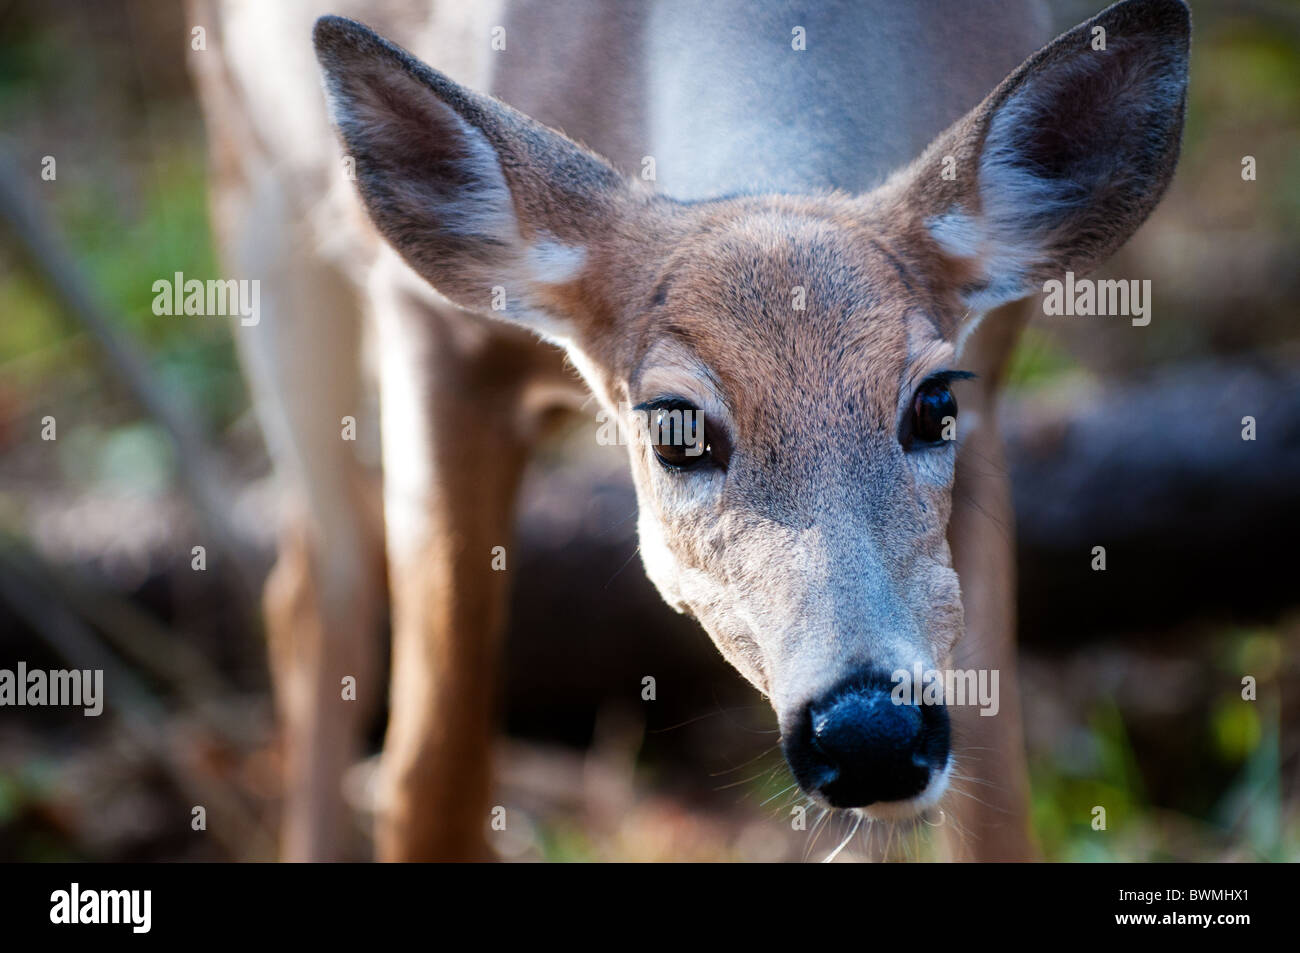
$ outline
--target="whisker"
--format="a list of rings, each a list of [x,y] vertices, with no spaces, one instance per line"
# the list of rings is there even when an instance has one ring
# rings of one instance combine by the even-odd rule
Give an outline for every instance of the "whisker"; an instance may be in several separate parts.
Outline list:
[[[862,815],[859,813],[852,828],[839,844],[827,857],[823,859],[822,863],[831,863],[851,841],[861,825],[862,819]]]
[[[608,589],[609,585],[613,583],[614,579],[635,560],[640,550],[639,544],[628,558],[613,574],[605,584],[604,588]]]
[[[949,789],[954,793],[966,797],[975,802],[991,810],[1004,814],[1011,814],[1007,809],[998,807],[983,800],[971,793],[963,790],[955,786]]]
[[[792,783],[792,784],[772,795],[760,803],[760,807],[765,806],[772,801],[786,794],[791,790],[797,787],[797,783]]]
[[[823,807],[822,812],[814,826],[810,843],[804,855],[804,860],[807,861],[813,852],[820,837],[826,826],[828,826],[832,811]]]
[[[751,758],[736,765],[711,774],[712,777],[716,777],[738,770],[756,762],[769,755],[774,751],[778,749],[779,744],[775,744]]]

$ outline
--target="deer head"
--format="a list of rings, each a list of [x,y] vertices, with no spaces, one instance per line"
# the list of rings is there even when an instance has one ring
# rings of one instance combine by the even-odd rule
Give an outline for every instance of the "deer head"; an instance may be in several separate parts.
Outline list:
[[[961,594],[946,540],[955,464],[953,379],[962,376],[959,343],[984,311],[1039,290],[1045,278],[1096,267],[1141,224],[1165,190],[1177,160],[1186,92],[1189,17],[1178,0],[1128,0],[1063,35],[1030,58],[914,161],[868,195],[765,195],[681,204],[621,175],[600,157],[494,99],[463,88],[353,21],[324,17],[314,35],[336,124],[355,163],[358,187],[375,225],[410,266],[457,306],[527,326],[565,350],[609,413],[635,408],[667,428],[630,427],[628,450],[639,503],[639,535],[647,571],[669,604],[697,618],[729,661],[770,699],[781,725],[785,753],[803,789],[834,805],[895,813],[932,803],[944,791],[949,761],[948,717],[942,705],[893,704],[889,696],[891,671],[944,667],[964,627]],[[1091,43],[1095,25],[1106,29],[1105,49]]]

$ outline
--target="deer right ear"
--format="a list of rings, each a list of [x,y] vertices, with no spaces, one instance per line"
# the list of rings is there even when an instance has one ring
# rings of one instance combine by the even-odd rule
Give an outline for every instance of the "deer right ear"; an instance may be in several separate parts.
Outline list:
[[[331,16],[317,20],[313,38],[334,122],[354,163],[358,188],[374,224],[405,260],[443,295],[464,308],[519,322],[551,338],[569,338],[568,318],[544,303],[540,288],[574,282],[584,267],[588,240],[617,215],[615,207],[628,190],[624,180],[608,163],[564,137],[497,101],[464,88],[354,21]]]
[[[914,236],[911,252],[926,261],[938,260],[951,292],[970,312],[981,312],[1041,289],[1043,281],[1070,269],[1083,275],[1108,258],[1144,221],[1169,185],[1178,157],[1186,100],[1190,17],[1182,0],[1124,0],[1061,36],[1029,59],[974,110],[938,138],[920,159],[884,187],[885,213]]]

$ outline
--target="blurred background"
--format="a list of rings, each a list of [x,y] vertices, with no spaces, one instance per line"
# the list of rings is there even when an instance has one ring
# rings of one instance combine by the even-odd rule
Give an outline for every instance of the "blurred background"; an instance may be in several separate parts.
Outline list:
[[[0,860],[240,860],[273,858],[280,768],[255,591],[273,559],[275,507],[267,460],[224,318],[173,320],[152,315],[152,282],[162,275],[219,276],[209,229],[205,134],[186,65],[191,24],[183,4],[157,0],[0,0],[0,668],[103,668],[112,703],[98,719],[74,709],[0,709]],[[1020,548],[1021,667],[1036,831],[1050,860],[1294,860],[1300,857],[1300,704],[1282,686],[1300,683],[1300,320],[1300,4],[1289,0],[1195,0],[1191,103],[1181,168],[1165,201],[1105,275],[1152,278],[1155,317],[1146,329],[1107,319],[1037,318],[1018,349],[1005,399]],[[539,457],[529,478],[512,567],[514,589],[497,802],[511,806],[511,832],[497,844],[510,859],[824,859],[849,831],[833,818],[810,832],[791,831],[792,794],[769,707],[719,658],[702,630],[663,607],[635,557],[634,504],[622,454],[576,432]],[[853,838],[839,857],[935,857],[934,831],[925,826]],[[369,766],[350,777],[359,852],[364,849]],[[1053,5],[1062,30],[1101,8],[1073,1]],[[209,542],[209,569],[193,572],[191,547]],[[190,830],[193,804],[207,806],[208,831]],[[1108,571],[1092,572],[1089,551],[1106,545]],[[657,701],[639,701],[643,676],[657,678]],[[1092,806],[1107,807],[1107,831],[1092,830]],[[1257,680],[1257,701],[1240,698],[1245,675]],[[1257,180],[1242,181],[1242,158],[1255,157]],[[1240,438],[1245,415],[1256,418],[1257,440]],[[45,417],[57,420],[57,441],[40,439]],[[57,162],[55,179],[41,178],[47,155]]]

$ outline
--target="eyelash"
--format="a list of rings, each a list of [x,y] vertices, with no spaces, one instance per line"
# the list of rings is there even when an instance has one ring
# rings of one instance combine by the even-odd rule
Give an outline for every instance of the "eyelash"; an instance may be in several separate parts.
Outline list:
[[[924,378],[913,391],[914,393],[927,383],[949,384],[958,380],[975,379],[977,375],[969,371],[950,369],[946,369],[931,374]]]

